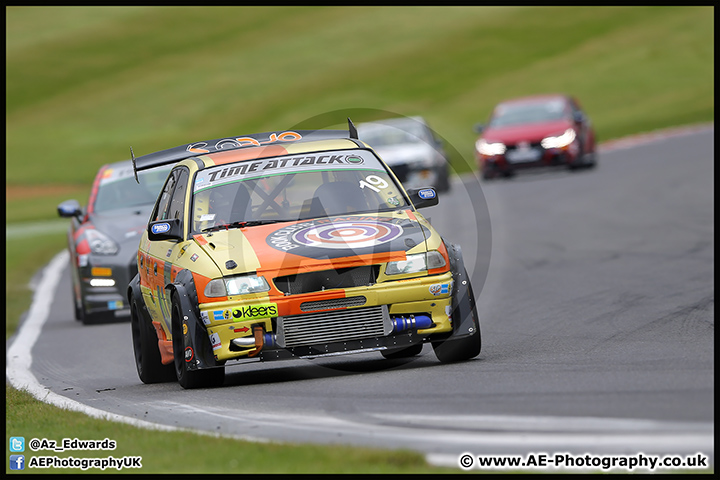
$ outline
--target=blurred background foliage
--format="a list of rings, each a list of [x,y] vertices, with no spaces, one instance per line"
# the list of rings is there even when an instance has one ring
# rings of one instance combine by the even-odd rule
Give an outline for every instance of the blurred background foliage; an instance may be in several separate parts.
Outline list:
[[[32,197],[57,195],[58,188],[86,190],[100,165],[129,158],[130,145],[137,156],[192,141],[291,128],[313,117],[342,125],[349,111],[355,123],[385,116],[422,115],[453,148],[453,169],[462,173],[473,169],[474,124],[486,121],[493,104],[508,97],[545,92],[565,92],[576,96],[592,118],[600,140],[669,126],[714,120],[714,24],[712,7],[435,7],[298,7],[284,6],[262,7],[41,7],[6,7],[6,143],[8,192],[33,185],[45,186]],[[46,205],[49,218],[53,217],[56,197]],[[28,219],[11,214],[12,220]]]

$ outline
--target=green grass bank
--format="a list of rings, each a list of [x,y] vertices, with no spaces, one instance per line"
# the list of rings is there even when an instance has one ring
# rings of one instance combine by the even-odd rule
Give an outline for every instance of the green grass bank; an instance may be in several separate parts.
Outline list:
[[[473,171],[474,124],[485,121],[494,103],[513,96],[550,92],[565,92],[576,95],[593,121],[600,141],[661,128],[708,122],[714,119],[714,7],[636,7],[168,7],[106,7],[6,7],[6,223],[15,233],[6,235],[6,340],[12,335],[33,297],[28,285],[34,274],[67,245],[64,230],[57,223],[56,205],[69,197],[85,202],[93,176],[102,164],[129,158],[130,145],[137,156],[191,141],[302,127],[312,128],[343,127],[347,115],[356,123],[398,115],[422,115],[447,142],[456,173]],[[445,471],[427,466],[419,454],[355,449],[257,444],[182,433],[144,431],[56,409],[6,385],[6,443],[10,435],[44,438],[115,438],[120,446],[115,455],[144,455],[142,473],[178,473],[177,457],[189,459],[182,473],[434,473]],[[240,449],[254,459],[241,467],[232,462]],[[47,231],[35,231],[36,223],[52,223]],[[203,457],[226,458],[225,462],[207,462]]]

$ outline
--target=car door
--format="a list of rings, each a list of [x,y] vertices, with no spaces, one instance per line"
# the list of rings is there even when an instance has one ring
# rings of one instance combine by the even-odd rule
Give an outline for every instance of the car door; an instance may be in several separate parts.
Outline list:
[[[169,338],[170,334],[170,299],[166,296],[165,286],[173,281],[172,274],[172,259],[177,257],[177,250],[185,243],[174,240],[154,240],[148,242],[144,262],[143,272],[141,276],[141,281],[147,288],[143,289],[143,293],[147,295],[146,304],[153,320],[161,322]],[[185,207],[188,188],[189,170],[185,167],[178,167],[170,174],[151,217],[151,221],[172,219],[176,218],[181,220],[181,230],[186,233],[186,218]]]

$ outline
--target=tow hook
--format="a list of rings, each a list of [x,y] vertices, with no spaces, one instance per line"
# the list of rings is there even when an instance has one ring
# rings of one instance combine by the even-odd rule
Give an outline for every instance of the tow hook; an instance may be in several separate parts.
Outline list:
[[[255,341],[255,346],[256,348],[252,350],[248,353],[248,357],[254,357],[258,355],[262,349],[264,345],[264,329],[262,325],[253,325],[253,333]]]

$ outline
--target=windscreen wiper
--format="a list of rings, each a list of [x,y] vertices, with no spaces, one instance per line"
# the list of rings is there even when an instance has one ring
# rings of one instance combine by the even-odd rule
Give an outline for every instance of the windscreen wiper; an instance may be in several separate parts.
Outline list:
[[[284,222],[289,220],[253,220],[251,221],[244,221],[234,222],[227,224],[221,224],[206,228],[202,230],[203,233],[208,232],[231,229],[232,228],[241,228],[269,224]]]

